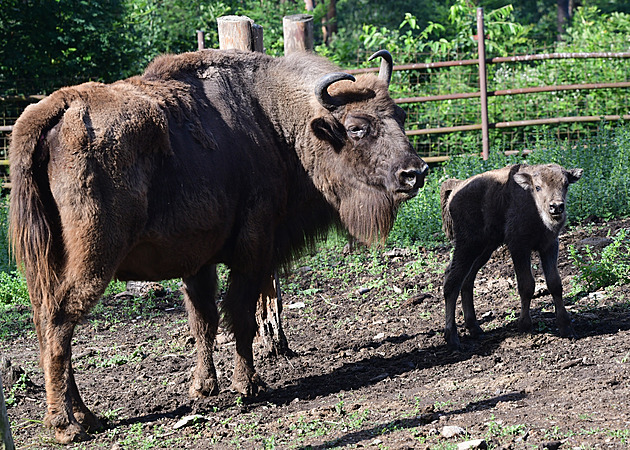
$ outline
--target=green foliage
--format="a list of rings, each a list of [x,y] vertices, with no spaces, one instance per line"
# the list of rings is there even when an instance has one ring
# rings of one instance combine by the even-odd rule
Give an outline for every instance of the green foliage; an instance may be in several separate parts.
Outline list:
[[[0,305],[10,305],[14,304],[29,305],[29,296],[28,291],[24,277],[20,274],[16,272],[4,272],[0,271]]]
[[[218,36],[216,19],[224,15],[231,14],[232,7],[224,2],[206,2],[199,0],[190,1],[178,0],[166,2],[162,0],[126,0],[127,6],[127,22],[137,48],[137,53],[142,56],[131,71],[139,72],[156,56],[163,53],[179,53],[197,50],[196,30],[201,30],[205,32],[205,46],[209,48],[218,47]]]
[[[50,1],[42,0],[3,0],[0,9],[0,55],[0,94],[45,93],[66,84],[75,84],[89,79],[111,81],[121,77],[136,59],[137,53],[125,22],[126,9],[123,0],[109,0],[94,2],[83,0]]]
[[[601,250],[600,254],[587,245],[581,252],[574,246],[569,246],[569,251],[570,259],[580,272],[574,281],[579,286],[584,290],[588,292],[594,291],[601,288],[617,284],[622,284],[630,282],[630,230],[626,229],[620,229],[612,239],[611,243]]]
[[[0,198],[0,272],[7,272],[15,269],[15,265],[10,255],[8,235],[8,219],[9,197],[8,196]]]

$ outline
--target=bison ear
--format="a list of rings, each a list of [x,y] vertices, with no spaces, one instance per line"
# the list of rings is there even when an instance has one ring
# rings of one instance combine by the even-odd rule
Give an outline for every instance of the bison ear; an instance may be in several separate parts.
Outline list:
[[[570,184],[575,182],[579,180],[581,177],[583,173],[583,169],[579,168],[575,168],[567,171],[567,175],[568,181]]]
[[[525,190],[529,190],[532,189],[533,184],[533,180],[530,174],[523,172],[518,172],[513,175],[513,177],[514,181]]]
[[[340,151],[345,143],[346,132],[344,127],[336,120],[331,116],[326,116],[322,117],[318,117],[311,122],[311,128],[318,139],[327,141],[333,146],[336,151]]]

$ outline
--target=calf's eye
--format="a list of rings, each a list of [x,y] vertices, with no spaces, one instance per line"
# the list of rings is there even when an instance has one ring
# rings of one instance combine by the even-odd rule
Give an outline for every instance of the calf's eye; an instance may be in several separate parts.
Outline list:
[[[539,192],[541,191],[541,187],[539,186],[535,186],[536,191]]]

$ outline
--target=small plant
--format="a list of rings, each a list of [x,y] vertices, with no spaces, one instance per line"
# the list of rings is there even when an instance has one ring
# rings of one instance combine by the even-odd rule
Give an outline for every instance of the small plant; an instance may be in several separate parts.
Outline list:
[[[588,292],[594,291],[603,287],[630,282],[630,237],[627,229],[620,229],[612,239],[612,242],[603,249],[599,256],[590,246],[586,246],[582,253],[574,246],[569,246],[569,257],[580,272],[574,281],[578,287]]]
[[[28,378],[27,373],[22,373],[17,381],[13,385],[10,389],[7,396],[5,400],[5,404],[9,407],[13,406],[17,402],[16,395],[19,392],[26,392],[26,385]]]

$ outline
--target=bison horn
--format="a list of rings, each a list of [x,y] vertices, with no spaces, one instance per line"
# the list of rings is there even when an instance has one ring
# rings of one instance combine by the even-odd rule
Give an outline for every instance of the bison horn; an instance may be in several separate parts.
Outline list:
[[[388,51],[383,49],[378,51],[369,57],[368,62],[378,57],[382,57],[379,73],[379,78],[385,81],[389,85],[391,78],[393,70],[393,59],[391,53]]]
[[[349,74],[337,72],[335,73],[330,73],[321,77],[318,82],[315,88],[315,95],[320,104],[329,110],[333,110],[346,103],[341,99],[331,97],[327,90],[329,86],[338,81],[345,80],[355,81],[355,77]]]

